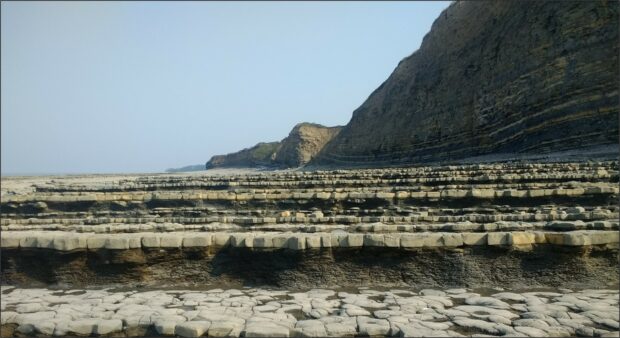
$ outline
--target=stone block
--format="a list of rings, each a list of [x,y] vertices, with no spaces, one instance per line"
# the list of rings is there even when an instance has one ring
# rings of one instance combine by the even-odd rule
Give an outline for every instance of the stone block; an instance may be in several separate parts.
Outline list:
[[[207,332],[212,322],[206,321],[190,321],[188,322],[180,323],[175,326],[175,335],[183,337],[198,337],[202,336],[206,332]]]
[[[620,233],[617,231],[588,231],[587,234],[589,237],[592,245],[600,245],[605,244],[618,243],[620,239]]]
[[[161,235],[160,243],[160,247],[163,248],[179,248],[182,246],[183,236],[181,233],[166,233]]]
[[[253,247],[253,239],[254,235],[251,233],[235,233],[231,234],[231,246],[239,248],[245,247],[249,248]]]
[[[244,336],[247,337],[290,337],[290,329],[284,326],[273,322],[264,321],[248,322],[244,329]]]
[[[46,232],[35,232],[34,231],[33,236],[35,236],[36,247],[39,248],[44,248],[51,249],[55,248],[53,243],[55,238],[56,238],[57,234],[50,233]],[[22,246],[20,241],[20,246]]]
[[[343,247],[359,247],[363,246],[364,240],[364,236],[361,234],[353,234],[349,233],[345,238],[345,240],[341,243]]]
[[[381,247],[385,246],[384,239],[384,235],[382,234],[365,234],[363,238],[363,246],[374,247]]]
[[[493,246],[503,245],[507,245],[509,244],[508,239],[508,233],[506,232],[491,232],[487,234],[487,244]]]
[[[274,246],[273,241],[273,237],[269,234],[257,234],[254,236],[253,243],[253,247],[256,248],[273,248]]]
[[[430,191],[426,192],[426,198],[429,199],[438,199],[442,196],[441,195],[440,191]]]
[[[359,334],[363,336],[387,336],[390,330],[390,326],[388,320],[371,318],[362,316],[357,316],[357,322],[359,329]]]
[[[532,190],[527,190],[527,196],[530,198],[534,198],[541,197],[545,196],[545,191],[540,189],[530,189]]]
[[[69,322],[69,331],[81,335],[91,335],[94,331],[96,327],[98,319],[80,319]]]
[[[207,247],[211,246],[212,240],[212,234],[208,233],[198,233],[194,234],[185,234],[183,238],[182,245],[184,247]]]
[[[327,233],[322,233],[320,234],[321,242],[321,246],[325,248],[330,247],[332,247],[332,241],[331,234]]]
[[[420,248],[424,246],[425,242],[425,238],[419,234],[402,234],[401,237],[400,241],[401,243],[401,247],[406,248]]]
[[[424,233],[420,235],[424,237],[424,246],[427,247],[440,247],[444,246],[443,239],[442,240],[443,234],[441,233]]]
[[[384,243],[386,247],[400,247],[400,239],[401,235],[399,234],[384,234]]]
[[[54,238],[53,244],[53,248],[56,250],[65,251],[69,251],[79,249],[87,249],[87,238],[80,234],[67,234],[65,235]]]
[[[105,248],[107,238],[105,236],[101,235],[92,235],[94,236],[90,236],[87,240],[87,248],[90,249],[100,249]]]
[[[122,331],[123,327],[123,322],[119,319],[101,319],[97,321],[94,330],[94,334],[101,335],[106,335],[110,333]]]
[[[6,231],[2,231],[1,235],[0,236],[0,246],[4,249],[14,248],[18,248],[20,243],[20,237],[15,233]]]
[[[159,320],[155,322],[154,326],[157,332],[161,335],[171,335],[171,336],[175,334],[175,328],[177,324],[177,322],[173,321]]]
[[[303,234],[296,233],[292,235],[288,242],[288,248],[294,250],[304,250],[306,247],[306,242],[305,235]]]
[[[227,233],[214,233],[212,237],[213,244],[214,246],[223,247],[231,245],[231,234]]]
[[[534,237],[534,243],[537,244],[543,244],[547,243],[547,240],[544,232],[536,231],[534,233],[533,231]]]
[[[141,237],[141,243],[142,247],[149,248],[159,248],[161,240],[160,235],[156,234],[146,234]]]
[[[129,249],[134,249],[141,248],[141,235],[139,234],[130,234],[132,235],[128,235],[128,245]]]
[[[472,189],[470,192],[470,196],[475,197],[473,198],[488,199],[493,199],[495,196],[495,191],[491,189]]]
[[[444,233],[441,235],[442,241],[444,246],[449,247],[458,247],[463,246],[463,240],[461,234],[449,233]]]
[[[129,240],[130,239],[123,235],[118,234],[120,235],[110,235],[106,236],[105,245],[104,243],[104,248],[114,250],[125,250],[129,249]]]
[[[288,243],[291,236],[290,232],[287,234],[281,234],[273,235],[272,240],[273,249],[274,248],[288,248]]]
[[[508,236],[508,245],[527,245],[534,244],[535,242],[535,234],[530,232],[511,232]]]
[[[312,235],[307,235],[306,240],[306,248],[311,249],[317,249],[321,248],[321,239],[320,235],[314,234],[310,234]]]
[[[545,242],[548,243],[556,245],[564,245],[564,235],[563,233],[553,232],[546,232],[545,234],[544,232],[545,238]]]
[[[375,196],[379,199],[385,199],[390,200],[394,198],[396,194],[392,192],[377,192]]]

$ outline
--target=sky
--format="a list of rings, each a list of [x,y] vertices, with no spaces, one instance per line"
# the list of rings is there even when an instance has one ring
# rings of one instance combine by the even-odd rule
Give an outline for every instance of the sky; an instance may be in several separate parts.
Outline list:
[[[417,50],[433,22],[450,2],[70,2],[1,2],[1,174],[101,173],[161,172],[168,168],[204,163],[213,155],[234,152],[258,143],[282,140],[298,122],[312,122],[330,126],[347,124],[354,110],[389,76],[400,60]]]

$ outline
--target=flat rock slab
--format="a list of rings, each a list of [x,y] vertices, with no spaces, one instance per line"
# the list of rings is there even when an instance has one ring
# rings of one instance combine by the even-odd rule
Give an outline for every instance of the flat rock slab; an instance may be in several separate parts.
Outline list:
[[[114,335],[139,336],[150,330],[164,336],[197,337],[203,336],[222,337],[289,337],[296,336],[319,337],[368,336],[452,336],[481,334],[495,336],[612,336],[618,334],[619,311],[618,306],[619,290],[593,289],[581,291],[562,289],[551,292],[506,290],[485,297],[471,289],[423,290],[405,289],[383,290],[361,289],[356,292],[321,289],[298,292],[262,289],[162,290],[140,291],[26,289],[2,287],[2,315],[3,334],[16,336],[20,334],[55,336],[78,335],[91,336]]]

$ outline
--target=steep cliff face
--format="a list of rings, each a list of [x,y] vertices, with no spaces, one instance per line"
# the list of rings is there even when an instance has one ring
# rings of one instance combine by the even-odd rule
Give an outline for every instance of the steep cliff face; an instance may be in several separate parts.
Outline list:
[[[619,53],[618,25],[619,3],[611,1],[568,2],[552,1],[529,2],[517,1],[494,2],[457,2],[450,5],[434,23],[418,51],[401,61],[389,78],[354,112],[351,120],[338,135],[323,148],[312,164],[358,165],[377,165],[447,160],[494,153],[531,153],[573,149],[587,146],[618,143]]]
[[[206,169],[232,167],[254,167],[261,166],[285,168],[299,167],[307,163],[322,149],[325,144],[338,134],[342,127],[326,127],[318,124],[308,123],[301,123],[296,125],[286,138],[279,142],[260,143],[251,148],[244,149],[238,152],[225,155],[217,155],[212,157],[206,165]]]
[[[325,145],[329,141],[340,132],[341,127],[325,127],[321,125],[308,123],[300,123],[294,127],[288,136],[282,140],[281,145],[275,156],[275,162],[286,167],[297,167],[302,166],[309,162]]]

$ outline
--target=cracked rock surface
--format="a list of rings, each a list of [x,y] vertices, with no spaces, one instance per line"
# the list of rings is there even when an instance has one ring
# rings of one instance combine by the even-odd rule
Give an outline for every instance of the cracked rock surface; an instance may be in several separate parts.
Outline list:
[[[70,290],[26,289],[2,286],[2,336],[37,334],[47,336],[80,335],[138,336],[143,335],[194,337],[204,336],[221,337],[331,337],[367,335],[372,336],[414,337],[421,336],[509,336],[536,337],[559,336],[593,336],[612,337],[618,335],[618,291],[602,289],[594,290],[544,289],[532,290],[466,289],[426,290],[400,289],[376,290],[365,288],[345,291],[341,290],[315,289],[297,292],[254,288],[233,289],[185,290],[162,289],[145,291],[124,291],[109,289],[74,289]]]

